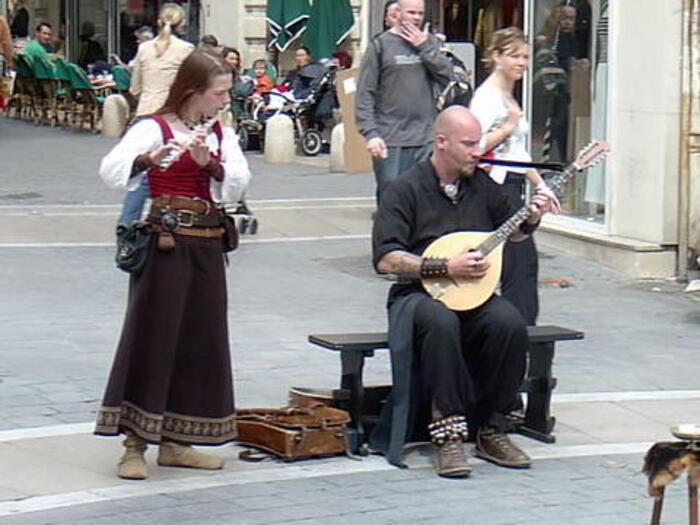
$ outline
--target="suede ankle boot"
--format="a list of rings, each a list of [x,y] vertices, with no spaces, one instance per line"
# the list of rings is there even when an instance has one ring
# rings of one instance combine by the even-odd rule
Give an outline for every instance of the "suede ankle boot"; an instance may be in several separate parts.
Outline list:
[[[435,462],[435,468],[436,472],[439,476],[451,478],[460,478],[469,476],[472,470],[464,451],[463,443],[458,440],[449,440],[441,445],[439,445]]]
[[[118,466],[118,475],[120,478],[137,480],[146,479],[148,476],[147,466],[144,458],[144,454],[147,448],[147,442],[132,434],[128,434],[123,442],[125,451],[120,460]]]
[[[222,468],[224,463],[223,459],[211,454],[204,453],[196,450],[188,445],[184,445],[172,442],[164,442],[160,444],[157,461],[158,465],[163,466],[181,467],[213,470]]]

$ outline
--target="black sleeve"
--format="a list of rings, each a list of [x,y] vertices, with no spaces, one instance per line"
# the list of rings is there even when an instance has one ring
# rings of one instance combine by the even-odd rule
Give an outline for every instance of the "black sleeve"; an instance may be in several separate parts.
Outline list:
[[[414,230],[415,200],[407,185],[398,183],[391,183],[384,192],[381,204],[375,218],[373,228],[372,241],[373,255],[372,259],[375,269],[382,258],[387,254],[393,251],[410,251],[410,240]]]

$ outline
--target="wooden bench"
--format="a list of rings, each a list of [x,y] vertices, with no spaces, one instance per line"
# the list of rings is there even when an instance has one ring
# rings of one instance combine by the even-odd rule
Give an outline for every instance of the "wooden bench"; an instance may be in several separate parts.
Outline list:
[[[376,412],[373,417],[366,414],[368,405],[375,406],[385,398],[391,387],[387,386],[365,388],[362,377],[365,359],[374,356],[374,351],[388,349],[387,332],[362,333],[311,334],[308,338],[309,342],[327,349],[340,352],[341,374],[340,388],[333,391],[333,398],[337,405],[350,413],[352,418],[350,431],[352,448],[356,451],[362,452],[365,448],[366,438],[365,425],[376,418]],[[556,326],[544,326],[528,327],[529,346],[528,351],[529,360],[527,373],[520,390],[527,395],[524,416],[513,419],[513,429],[517,432],[542,442],[553,443],[555,438],[552,432],[556,419],[550,415],[550,405],[552,392],[556,386],[557,380],[552,375],[552,366],[556,341],[584,339],[583,332]]]

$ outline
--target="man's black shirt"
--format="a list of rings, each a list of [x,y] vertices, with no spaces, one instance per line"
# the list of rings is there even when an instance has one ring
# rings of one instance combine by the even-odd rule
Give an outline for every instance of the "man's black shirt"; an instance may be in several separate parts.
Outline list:
[[[420,256],[431,242],[446,234],[461,231],[494,231],[516,211],[509,202],[500,185],[493,181],[487,173],[478,167],[471,176],[461,180],[455,203],[444,193],[432,163],[428,160],[418,164],[391,183],[384,194],[374,222],[373,235],[373,262],[375,269],[384,255],[397,250],[406,251]],[[390,292],[390,300],[403,292],[416,289],[416,285],[396,284]]]

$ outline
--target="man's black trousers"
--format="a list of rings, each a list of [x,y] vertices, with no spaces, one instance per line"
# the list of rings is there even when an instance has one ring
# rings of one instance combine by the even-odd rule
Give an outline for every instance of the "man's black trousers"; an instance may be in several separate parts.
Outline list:
[[[423,385],[423,399],[431,403],[441,416],[464,415],[470,422],[491,424],[502,429],[505,422],[503,416],[508,413],[524,377],[528,340],[524,320],[518,311],[509,301],[495,295],[477,309],[465,312],[456,312],[448,309],[441,303],[426,295],[416,306],[414,321],[415,350],[414,365],[419,367]]]

